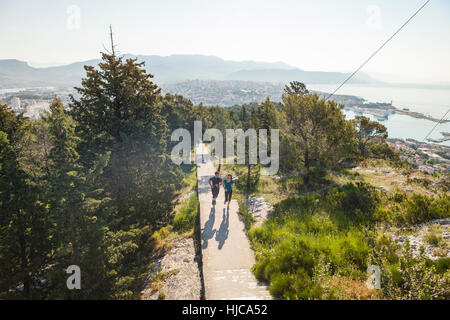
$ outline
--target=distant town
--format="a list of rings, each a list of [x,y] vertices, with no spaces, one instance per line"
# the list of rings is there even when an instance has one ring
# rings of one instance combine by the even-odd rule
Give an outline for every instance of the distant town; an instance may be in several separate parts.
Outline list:
[[[404,140],[402,139],[388,138],[387,140],[388,145],[395,150],[401,152],[400,158],[412,164],[414,168],[431,174],[439,172],[448,172],[450,168],[450,147],[431,143],[425,143],[417,141],[413,139],[408,139]]]
[[[201,103],[205,105],[218,105],[224,107],[228,107],[258,101],[263,101],[268,97],[273,101],[278,102],[281,100],[281,96],[284,89],[284,84],[276,84],[265,82],[243,81],[234,81],[196,80],[190,80],[177,83],[162,85],[163,92],[168,92],[174,94],[180,94],[189,99],[195,104]]]
[[[279,102],[285,85],[261,82],[241,81],[192,80],[178,83],[160,85],[164,93],[180,94],[191,100],[194,104],[215,105],[226,107],[265,100],[268,96],[273,102]],[[394,149],[401,152],[402,159],[412,163],[415,168],[429,173],[440,172],[447,172],[450,167],[450,147],[436,143],[450,140],[450,133],[442,132],[442,138],[428,140],[435,143],[425,143],[410,139],[405,140],[392,138],[388,138],[388,143]],[[78,96],[74,88],[36,88],[34,89],[12,90],[0,91],[0,103],[6,103],[17,113],[22,113],[31,119],[39,119],[43,111],[48,109],[51,99],[56,95],[63,101],[64,105],[68,105],[71,95]],[[345,109],[353,111],[357,114],[370,114],[381,120],[386,118],[391,114],[398,113],[434,121],[440,121],[424,115],[404,109],[400,110],[388,103],[370,103],[359,97],[347,95],[334,95],[333,100],[344,105]],[[318,93],[324,95],[326,93]]]
[[[39,88],[33,89],[13,90],[6,90],[2,93],[0,90],[0,103],[6,104],[10,107],[17,113],[22,113],[27,117],[33,120],[40,118],[42,112],[49,109],[49,105],[53,97],[57,96],[63,101],[64,105],[68,105],[70,97],[70,94],[77,95],[74,89]]]

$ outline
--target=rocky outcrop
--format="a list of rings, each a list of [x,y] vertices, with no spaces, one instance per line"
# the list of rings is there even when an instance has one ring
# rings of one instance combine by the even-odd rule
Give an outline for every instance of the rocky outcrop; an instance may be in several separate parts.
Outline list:
[[[153,266],[146,278],[146,283],[144,289],[141,293],[142,300],[155,300],[159,299],[174,300],[199,300],[201,295],[202,286],[198,262],[199,257],[196,254],[193,238],[178,238],[171,241],[172,247],[165,255],[152,261]]]
[[[434,260],[445,257],[450,257],[450,218],[446,218],[444,219],[439,219],[435,220],[409,228],[400,229],[399,232],[392,233],[391,237],[397,244],[404,244],[408,239],[413,253],[416,256],[420,255],[421,248],[423,247],[425,257]],[[427,236],[437,224],[442,241],[439,245],[431,243],[427,240]]]
[[[273,206],[268,202],[267,202],[263,196],[259,196],[255,197],[250,197],[246,200],[244,202],[245,205],[248,211],[248,212],[252,214],[256,220],[255,226],[257,227],[263,224],[267,219],[273,212]]]

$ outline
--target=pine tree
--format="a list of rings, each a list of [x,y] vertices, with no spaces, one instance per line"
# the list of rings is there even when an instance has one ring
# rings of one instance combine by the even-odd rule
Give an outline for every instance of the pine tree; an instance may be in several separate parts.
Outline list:
[[[79,156],[76,150],[79,139],[75,134],[75,124],[71,117],[67,114],[60,99],[55,98],[50,105],[50,112],[45,120],[48,124],[51,142],[52,146],[49,153],[49,169],[48,184],[50,189],[49,196],[51,203],[52,213],[58,218],[59,234],[61,238],[68,237],[68,239],[61,239],[62,243],[70,243],[71,258],[72,264],[79,265],[80,261],[79,245],[81,233],[80,228],[82,218],[83,188],[83,177],[81,171],[81,167],[78,162]]]
[[[273,129],[277,129],[278,127],[277,111],[275,105],[271,102],[269,98],[267,98],[256,110],[256,119],[255,121],[257,124],[258,129],[264,129],[268,130]]]
[[[282,149],[284,154],[281,155],[282,164],[288,162],[292,169],[303,169],[304,173],[303,178],[305,184],[308,184],[314,171],[320,174],[324,173],[324,169],[328,166],[335,166],[344,156],[348,156],[354,141],[354,127],[352,122],[346,121],[341,111],[343,105],[338,105],[333,101],[326,101],[315,94],[310,94],[302,83],[295,82],[286,88],[282,98],[283,102],[281,108],[284,124],[281,125],[282,129],[283,140]],[[298,166],[299,162],[303,167]]]
[[[248,196],[255,191],[259,182],[260,174],[260,164],[250,164],[250,141],[248,141],[248,146],[245,150],[246,163],[247,171],[245,181],[245,194]],[[242,107],[241,112],[241,121],[243,130],[246,131],[249,129],[254,129],[258,132],[258,105],[250,105],[250,109],[248,112],[244,106]]]
[[[355,118],[357,134],[358,146],[360,153],[361,157],[368,157],[370,152],[369,151],[369,147],[372,142],[376,141],[380,144],[383,144],[388,136],[386,127],[380,123],[376,121],[370,121],[369,117],[361,116],[356,116]]]
[[[29,174],[21,168],[19,161],[21,149],[20,144],[26,120],[22,115],[17,116],[6,106],[0,104],[0,223],[0,295],[18,297],[19,292],[25,298],[41,298],[40,290],[44,284],[41,275],[50,262],[51,242],[49,233],[52,221],[48,218],[47,210],[42,198],[42,193],[39,187]]]
[[[94,161],[107,153],[111,155],[100,182],[113,200],[114,204],[112,228],[121,229],[136,225],[154,224],[169,220],[173,207],[174,192],[179,184],[178,172],[171,162],[167,148],[169,134],[165,120],[161,112],[162,107],[160,89],[150,80],[153,76],[146,73],[142,63],[138,63],[135,59],[124,60],[113,53],[103,55],[103,60],[98,69],[90,66],[85,67],[87,75],[82,81],[82,88],[76,88],[80,96],[79,100],[72,98],[71,113],[77,122],[77,131],[82,139],[79,149],[82,161],[89,167]]]
[[[75,131],[75,122],[65,109],[60,99],[55,98],[50,105],[50,111],[44,118],[44,122],[48,124],[51,146],[48,157],[49,171],[47,178],[48,198],[51,213],[57,226],[54,233],[57,251],[55,262],[59,267],[49,271],[48,275],[54,285],[49,293],[52,298],[106,298],[110,296],[113,284],[111,279],[108,275],[107,256],[105,239],[107,230],[103,229],[105,222],[97,217],[103,214],[100,210],[102,201],[94,196],[96,192],[90,182],[93,173],[88,170],[81,165],[77,148],[80,140]],[[82,289],[73,291],[65,289],[65,279],[68,275],[63,272],[69,265],[75,265],[80,267],[82,274]]]

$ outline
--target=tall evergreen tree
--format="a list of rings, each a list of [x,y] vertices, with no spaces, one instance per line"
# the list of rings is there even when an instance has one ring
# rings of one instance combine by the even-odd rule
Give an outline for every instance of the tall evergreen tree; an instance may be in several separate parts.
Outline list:
[[[75,133],[75,124],[71,117],[67,114],[60,99],[55,98],[50,105],[50,114],[44,119],[48,123],[52,146],[48,157],[50,161],[48,183],[50,189],[50,197],[53,214],[58,218],[59,234],[63,237],[68,237],[67,241],[63,241],[63,243],[70,243],[71,248],[72,264],[79,265],[80,261],[79,256],[80,255],[79,238],[81,236],[80,227],[82,217],[83,189],[83,184],[82,177],[80,173],[79,156],[76,148],[79,140]]]
[[[388,135],[386,127],[380,123],[376,121],[370,121],[369,117],[361,116],[356,116],[355,118],[357,134],[358,145],[361,157],[368,157],[370,152],[369,153],[369,148],[371,143],[376,141],[381,144],[384,143]]]
[[[56,248],[55,261],[59,267],[49,271],[48,276],[52,281],[52,286],[49,294],[52,298],[89,299],[94,298],[98,299],[111,297],[115,294],[114,289],[115,280],[111,273],[115,271],[114,267],[108,262],[110,252],[108,248],[108,229],[104,226],[108,224],[104,203],[109,201],[98,196],[100,190],[96,189],[92,181],[105,165],[107,161],[101,159],[90,168],[85,168],[81,163],[77,148],[81,140],[75,133],[76,123],[65,109],[60,99],[55,98],[50,105],[50,112],[44,116],[44,121],[48,126],[51,145],[48,157],[49,165],[49,172],[47,176],[48,196],[51,212],[58,227],[55,231]],[[70,265],[79,266],[82,273],[81,290],[68,290],[65,286],[65,279],[68,275],[63,272]]]
[[[101,183],[114,202],[113,221],[110,226],[117,229],[127,228],[133,225],[155,224],[169,219],[173,208],[174,191],[180,183],[177,170],[171,162],[167,148],[169,134],[165,120],[161,113],[162,106],[160,90],[150,79],[154,76],[146,73],[142,63],[138,63],[135,59],[124,60],[113,53],[103,55],[103,61],[97,68],[86,66],[87,77],[82,80],[82,87],[76,89],[81,97],[78,101],[72,97],[71,113],[77,122],[77,131],[82,139],[79,149],[82,160],[85,164],[89,165],[106,153],[110,153],[110,160],[103,173]]]
[[[41,298],[40,290],[43,285],[41,274],[50,262],[51,242],[49,231],[51,227],[51,221],[47,214],[47,210],[42,198],[40,188],[28,173],[22,169],[18,160],[21,155],[20,141],[23,134],[23,129],[27,120],[21,115],[16,116],[6,105],[0,105],[0,234],[0,295],[9,295],[16,296],[20,293],[25,298]]]
[[[268,129],[266,130],[274,129],[278,129],[278,118],[277,111],[275,105],[271,102],[269,98],[267,98],[256,110],[256,120],[258,129]]]
[[[284,120],[282,127],[283,142],[282,147],[283,151],[281,158],[282,164],[287,162],[292,169],[301,169],[304,173],[303,177],[306,184],[310,182],[311,175],[314,170],[321,171],[328,166],[335,166],[341,158],[349,155],[349,151],[353,150],[355,132],[353,122],[347,121],[340,110],[344,107],[336,104],[334,101],[326,101],[315,94],[310,94],[302,83],[295,82],[286,88],[282,98],[283,103],[281,108]]]

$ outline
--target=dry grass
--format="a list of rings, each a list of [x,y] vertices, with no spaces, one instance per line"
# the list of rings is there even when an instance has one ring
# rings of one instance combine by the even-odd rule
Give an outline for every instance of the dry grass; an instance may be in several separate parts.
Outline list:
[[[287,192],[281,192],[279,185],[278,180],[276,180],[272,177],[265,176],[261,176],[260,181],[257,192],[254,194],[257,196],[263,196],[270,204],[274,205],[283,200],[293,195]]]
[[[333,300],[378,300],[382,299],[379,291],[368,288],[364,280],[355,280],[348,277],[338,276],[333,276],[330,280],[328,289],[326,287],[326,296],[325,298]]]
[[[291,196],[297,195],[297,192],[295,190],[291,190],[291,192],[283,192],[280,187],[279,180],[277,180],[272,176],[265,176],[261,175],[258,187],[256,191],[251,196],[263,196],[265,199],[267,201],[273,205]],[[222,173],[231,174],[234,176],[243,176],[246,172],[247,169],[246,166],[232,165],[226,165],[222,165]],[[244,198],[235,187],[233,198],[237,199],[241,203]]]
[[[150,295],[154,293],[155,292],[159,292],[159,295],[164,294],[165,297],[164,291],[160,291],[164,285],[166,281],[170,276],[175,275],[179,273],[179,269],[175,269],[168,271],[163,271],[159,269],[155,273],[151,275],[143,291],[144,293],[142,298],[145,299]]]
[[[442,178],[423,172],[417,170],[409,171],[402,168],[397,168],[391,165],[388,161],[378,160],[365,160],[360,166],[349,171],[348,175],[330,173],[328,178],[338,185],[343,185],[350,182],[357,181],[363,181],[371,184],[380,189],[390,192],[405,192],[408,194],[416,193],[428,196],[433,196],[442,192],[447,192]]]

